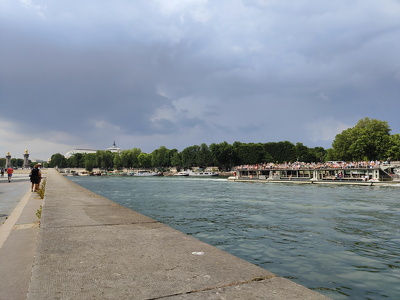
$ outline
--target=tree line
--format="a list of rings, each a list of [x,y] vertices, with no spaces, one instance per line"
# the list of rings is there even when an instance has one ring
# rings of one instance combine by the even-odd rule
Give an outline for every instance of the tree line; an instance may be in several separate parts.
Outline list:
[[[279,163],[299,161],[304,162],[322,162],[330,160],[357,161],[385,160],[389,159],[400,160],[400,134],[391,135],[389,126],[387,122],[365,118],[358,122],[356,126],[345,130],[336,136],[331,148],[326,150],[322,147],[309,148],[301,143],[294,144],[288,141],[260,143],[247,143],[235,142],[231,144],[226,142],[190,146],[181,151],[162,146],[150,153],[143,153],[139,147],[115,153],[100,150],[95,153],[88,153],[84,154],[78,153],[68,158],[58,153],[51,156],[50,167],[69,168],[84,168],[89,171],[98,168],[106,170],[128,168],[151,168],[163,170],[173,167],[180,169],[185,169],[193,167],[209,167],[214,166],[227,171],[231,170],[233,166],[242,165],[251,165],[270,162]]]
[[[281,142],[259,143],[247,143],[235,142],[231,144],[224,142],[218,144],[214,143],[210,145],[205,144],[189,146],[180,152],[176,149],[169,149],[164,146],[162,146],[150,153],[144,153],[138,148],[123,150],[119,153],[114,153],[104,150],[99,150],[95,153],[77,153],[68,158],[58,153],[51,156],[50,167],[68,168],[84,168],[89,171],[98,168],[106,170],[128,168],[155,168],[161,170],[165,170],[171,167],[179,169],[185,169],[195,167],[200,167],[204,168],[214,166],[221,170],[230,170],[233,166],[245,164],[254,164],[273,161],[279,163],[298,160],[311,162],[312,161],[322,161],[326,152],[322,147],[313,148],[309,148],[300,143],[294,144],[287,141]]]

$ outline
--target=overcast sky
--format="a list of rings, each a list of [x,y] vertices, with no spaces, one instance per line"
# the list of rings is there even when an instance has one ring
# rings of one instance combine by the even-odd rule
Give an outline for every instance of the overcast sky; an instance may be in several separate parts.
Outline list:
[[[107,149],[115,142],[122,149],[141,148],[143,152],[150,152],[162,146],[180,151],[189,146],[225,142],[300,142],[309,147],[320,146],[330,148],[335,135],[366,117],[387,121],[393,133],[400,133],[400,0],[290,0],[56,0],[0,0],[0,158],[10,151],[13,157],[22,157],[25,149],[29,150],[30,158],[47,159],[54,153],[64,154],[74,148]]]

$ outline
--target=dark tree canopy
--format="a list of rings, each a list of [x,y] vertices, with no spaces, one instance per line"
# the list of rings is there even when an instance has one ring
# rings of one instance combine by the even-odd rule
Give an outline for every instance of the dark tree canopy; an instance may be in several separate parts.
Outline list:
[[[388,156],[388,147],[390,146],[391,140],[390,132],[391,130],[387,122],[374,119],[364,118],[357,123],[355,127],[346,129],[335,137],[330,154],[332,159],[349,161],[354,160],[354,161],[367,160],[385,160]]]

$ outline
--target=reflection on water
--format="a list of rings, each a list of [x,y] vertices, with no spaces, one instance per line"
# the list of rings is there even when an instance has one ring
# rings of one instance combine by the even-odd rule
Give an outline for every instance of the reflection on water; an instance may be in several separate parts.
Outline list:
[[[123,205],[235,255],[335,299],[400,299],[400,225],[400,187],[386,186],[382,187],[303,185],[228,182],[223,179],[160,177],[135,178],[129,177],[78,177],[71,179],[87,188]]]

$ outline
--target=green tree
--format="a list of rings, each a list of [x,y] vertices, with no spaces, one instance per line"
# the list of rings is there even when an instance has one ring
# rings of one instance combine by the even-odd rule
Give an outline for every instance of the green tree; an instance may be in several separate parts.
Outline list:
[[[322,162],[326,160],[327,151],[322,147],[315,147],[311,149],[308,149],[313,157],[313,162]]]
[[[223,143],[215,144],[217,143],[212,143],[209,147],[217,164],[219,168],[219,169],[226,170],[230,171],[235,162],[235,152],[233,146],[228,143],[225,140]]]
[[[126,168],[130,168],[139,167],[138,157],[141,152],[141,149],[137,148],[133,148],[133,149],[121,151],[121,162],[122,166]]]
[[[24,160],[20,158],[12,158],[11,161],[11,166],[14,167],[19,167],[17,168],[23,167]]]
[[[323,161],[324,157],[324,149],[321,147],[317,147],[313,149],[309,148],[301,143],[296,143],[295,148],[297,161],[306,162],[318,162]]]
[[[265,153],[269,153],[271,161],[269,162],[280,163],[297,161],[295,145],[292,143],[288,141],[282,141],[280,142],[273,142],[265,143],[264,146]]]
[[[180,168],[182,166],[181,155],[178,151],[177,149],[172,149],[169,154],[170,156],[171,166],[173,166],[177,168]]]
[[[234,142],[233,147],[235,151],[235,159],[236,157],[235,163],[236,165],[249,164],[256,164],[261,163],[265,161],[265,152],[262,144],[258,143],[248,143]]]
[[[146,168],[151,168],[152,164],[152,154],[143,153],[143,152],[138,155],[138,161],[139,167]]]
[[[68,167],[75,168],[82,168],[86,165],[85,164],[84,154],[80,153],[76,153],[67,159],[67,163]]]
[[[96,153],[97,159],[97,166],[105,170],[111,170],[113,167],[113,156],[111,152],[109,151],[102,150],[98,150]]]
[[[366,118],[359,120],[355,127],[346,129],[341,133],[336,136],[332,144],[332,149],[329,154],[336,160],[344,160],[348,161],[353,160],[383,160],[387,158],[387,151],[391,141],[390,134],[391,130],[387,122],[374,119]]]
[[[94,168],[95,167],[97,167],[97,155],[94,153],[88,153],[84,155],[84,166],[87,171],[91,172]]]
[[[188,168],[196,166],[198,166],[198,154],[200,150],[200,146],[196,145],[191,146],[187,147],[181,152],[181,159],[183,167]]]
[[[152,152],[152,166],[155,167],[166,167],[170,166],[169,151],[165,146],[160,146],[160,147]]]
[[[139,160],[138,158],[139,156],[142,152],[140,148],[134,148],[130,151],[132,151],[132,163],[133,167],[139,167]]]
[[[274,161],[272,156],[269,152],[265,151],[264,150],[263,162],[272,162]]]
[[[389,145],[387,151],[387,158],[391,160],[395,160],[399,161],[400,159],[400,134],[395,134],[391,136],[390,139]]]
[[[121,157],[119,153],[114,153],[113,161],[114,167],[116,170],[120,170],[122,168],[122,164]]]
[[[213,156],[207,144],[203,143],[202,143],[199,148],[199,151],[197,155],[197,165],[201,167],[207,167],[212,166],[214,165],[214,161]]]
[[[131,168],[133,166],[131,152],[132,154],[132,150],[122,150],[120,154],[121,160],[121,165],[126,168]]]
[[[51,156],[50,167],[54,167],[63,168],[67,167],[67,161],[65,157],[61,154],[60,153],[56,153]]]
[[[353,132],[351,128],[348,128],[341,133],[337,135],[336,135],[335,139],[332,144],[332,148],[328,150],[328,160],[340,160],[349,161],[353,160],[353,154],[350,150],[350,146],[353,142],[354,138],[353,136]]]

